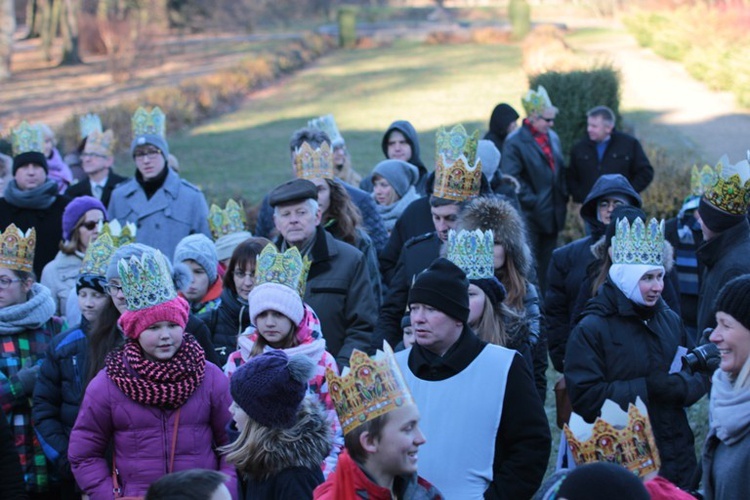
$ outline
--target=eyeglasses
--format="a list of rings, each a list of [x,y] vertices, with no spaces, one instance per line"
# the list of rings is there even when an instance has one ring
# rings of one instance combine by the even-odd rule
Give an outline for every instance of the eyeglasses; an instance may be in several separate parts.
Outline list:
[[[599,208],[616,208],[623,205],[623,201],[619,200],[601,200],[598,204]]]
[[[555,118],[550,118],[540,117],[540,118],[548,123],[553,123],[555,120]]]
[[[25,281],[22,279],[12,279],[4,277],[0,278],[0,289],[4,290],[11,286],[12,283]]]
[[[144,151],[138,151],[133,154],[134,160],[141,160],[145,157],[152,160],[158,157],[162,153],[158,150],[148,150]]]
[[[122,292],[123,288],[122,286],[114,284],[109,284],[105,287],[110,295],[113,296],[117,295],[118,292]]]
[[[98,221],[87,221],[80,224],[80,227],[86,228],[87,230],[91,231],[98,227],[99,224],[102,223],[102,219]]]
[[[246,273],[235,269],[233,273],[234,277],[238,280],[244,280],[245,278],[249,278],[253,283],[255,280],[255,273],[253,272],[248,272]]]

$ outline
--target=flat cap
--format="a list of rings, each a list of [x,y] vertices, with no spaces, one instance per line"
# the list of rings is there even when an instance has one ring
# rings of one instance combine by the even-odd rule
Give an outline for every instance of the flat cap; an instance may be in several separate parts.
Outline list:
[[[269,202],[272,207],[280,205],[303,201],[309,199],[317,200],[318,196],[317,187],[314,183],[308,180],[299,178],[285,182],[278,186],[271,191],[269,197]]]

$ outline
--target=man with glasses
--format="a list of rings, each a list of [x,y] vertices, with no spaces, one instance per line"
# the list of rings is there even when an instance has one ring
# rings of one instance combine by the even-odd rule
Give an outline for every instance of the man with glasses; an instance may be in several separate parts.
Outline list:
[[[111,171],[114,161],[113,149],[115,141],[111,129],[104,132],[94,131],[89,134],[81,157],[83,170],[88,177],[67,189],[66,194],[72,198],[83,196],[92,196],[100,200],[105,207],[109,204],[112,192],[117,185],[128,179]]]
[[[521,186],[518,198],[527,223],[527,231],[529,242],[535,254],[536,270],[542,292],[546,290],[546,271],[553,251],[557,244],[557,236],[564,226],[566,214],[567,193],[565,185],[565,169],[560,139],[552,129],[558,110],[552,103],[544,87],[539,86],[537,90],[529,90],[522,102],[527,115],[521,126],[507,138],[502,151],[501,168],[502,173],[516,178]]]

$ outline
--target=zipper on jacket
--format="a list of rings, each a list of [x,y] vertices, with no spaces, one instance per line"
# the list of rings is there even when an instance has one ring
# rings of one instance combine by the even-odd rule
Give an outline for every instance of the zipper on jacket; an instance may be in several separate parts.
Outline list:
[[[82,383],[79,366],[78,365],[78,355],[74,355],[72,358],[73,370],[74,371],[75,385],[78,392],[77,396],[81,396],[82,387]]]

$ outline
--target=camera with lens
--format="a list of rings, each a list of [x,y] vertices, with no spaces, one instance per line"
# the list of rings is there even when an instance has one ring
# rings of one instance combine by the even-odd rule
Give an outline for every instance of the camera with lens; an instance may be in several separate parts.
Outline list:
[[[693,373],[698,373],[696,372],[711,374],[719,367],[720,361],[720,355],[718,347],[712,343],[708,343],[699,346],[688,352],[682,359],[682,369]]]

